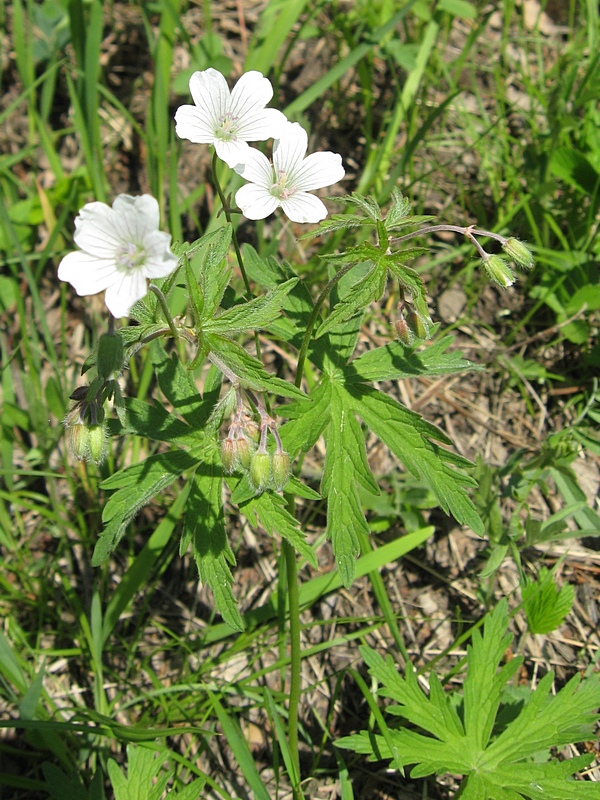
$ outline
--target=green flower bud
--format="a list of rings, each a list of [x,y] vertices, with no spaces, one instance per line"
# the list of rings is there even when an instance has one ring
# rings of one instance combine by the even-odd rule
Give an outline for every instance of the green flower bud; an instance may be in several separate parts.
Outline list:
[[[108,439],[106,426],[103,424],[97,424],[88,426],[89,440],[89,459],[93,461],[97,464],[101,464],[105,459],[108,453]]]
[[[515,264],[520,267],[526,269],[531,269],[534,265],[534,259],[532,254],[528,248],[521,242],[515,238],[511,237],[503,243],[502,247],[504,251]]]
[[[238,465],[239,461],[237,441],[230,437],[228,437],[221,443],[221,458],[224,469],[226,473],[230,474],[235,470]]]
[[[409,347],[413,344],[414,339],[414,335],[408,325],[404,316],[400,316],[396,321],[395,325],[398,338],[404,346]]]
[[[482,264],[491,279],[504,288],[511,286],[514,282],[515,278],[513,272],[505,261],[500,256],[492,255],[482,259]]]
[[[245,423],[244,428],[245,434],[252,440],[256,443],[258,443],[260,436],[260,427],[254,420],[250,420]]]
[[[250,441],[244,437],[242,437],[236,441],[239,462],[243,469],[247,470],[250,466],[252,456],[256,448],[255,443]]]
[[[266,452],[257,451],[251,456],[250,467],[248,475],[250,484],[257,494],[261,494],[268,486],[271,476],[271,456]]]
[[[425,340],[429,338],[429,322],[412,309],[407,312],[407,323],[410,330],[417,338]]]
[[[96,364],[99,376],[105,380],[107,380],[116,374],[120,373],[123,367],[124,352],[122,339],[119,334],[114,333],[101,335],[98,341]]]
[[[65,420],[66,425],[65,430],[65,434],[68,448],[72,455],[78,459],[83,460],[87,458],[89,454],[89,446],[90,438],[88,426],[82,423],[70,424]]]
[[[275,452],[272,459],[272,477],[275,488],[279,491],[283,489],[288,480],[290,473],[290,457],[287,452],[281,451],[283,452]]]

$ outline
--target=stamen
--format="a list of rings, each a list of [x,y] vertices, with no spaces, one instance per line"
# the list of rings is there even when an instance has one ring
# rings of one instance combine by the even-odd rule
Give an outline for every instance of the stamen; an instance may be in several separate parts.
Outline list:
[[[129,271],[140,267],[144,263],[146,256],[145,250],[138,245],[132,242],[124,242],[117,248],[116,259],[117,266]]]

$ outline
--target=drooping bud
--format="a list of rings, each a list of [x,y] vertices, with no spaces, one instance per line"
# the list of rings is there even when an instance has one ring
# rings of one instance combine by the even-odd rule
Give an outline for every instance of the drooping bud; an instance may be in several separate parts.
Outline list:
[[[532,254],[528,248],[522,242],[515,238],[511,237],[505,241],[502,245],[503,250],[516,265],[525,269],[531,269],[534,265],[534,259]]]
[[[105,459],[108,453],[108,437],[106,427],[103,423],[88,426],[89,442],[89,458],[97,464],[101,464]]]
[[[87,458],[89,454],[89,446],[90,438],[88,426],[82,423],[65,424],[65,434],[68,448],[72,455],[79,460],[83,460]]]
[[[511,286],[515,279],[514,274],[506,262],[500,256],[494,255],[489,255],[482,259],[482,264],[491,279],[504,288]]]
[[[98,340],[96,365],[98,374],[102,379],[107,380],[120,373],[123,367],[124,352],[122,339],[120,335],[116,333],[102,334]]]
[[[275,488],[279,491],[283,489],[288,480],[290,473],[290,457],[288,453],[284,451],[279,452],[274,452],[272,459],[272,477]]]
[[[271,458],[268,452],[256,451],[251,458],[248,476],[250,484],[257,494],[261,494],[268,486],[271,476]]]
[[[221,458],[224,469],[226,473],[230,474],[235,470],[238,465],[239,460],[238,453],[238,442],[231,437],[227,437],[221,444]]]
[[[252,455],[256,448],[255,443],[244,437],[240,437],[236,442],[237,446],[237,451],[240,465],[246,470],[249,469]]]
[[[245,423],[244,428],[245,434],[256,443],[258,443],[260,436],[260,428],[257,422],[253,420],[249,420]]]
[[[407,314],[407,325],[410,330],[417,338],[425,340],[429,338],[429,325],[423,318],[423,317],[413,310],[411,308]]]
[[[409,347],[413,344],[414,338],[414,334],[410,329],[404,316],[400,315],[396,321],[395,325],[398,338],[404,346]]]

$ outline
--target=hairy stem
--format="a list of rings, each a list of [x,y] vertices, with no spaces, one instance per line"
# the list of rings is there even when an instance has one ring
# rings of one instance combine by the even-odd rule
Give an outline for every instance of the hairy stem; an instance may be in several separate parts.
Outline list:
[[[253,295],[252,291],[245,267],[239,244],[235,227],[232,223],[232,210],[225,196],[219,181],[217,171],[218,158],[215,150],[213,155],[212,164],[212,173],[214,184],[221,202],[224,214],[227,220],[232,226],[232,241],[237,260],[246,290],[248,302],[253,299]],[[261,353],[258,331],[254,331],[254,336],[257,358],[260,359]]]
[[[168,306],[165,296],[158,286],[150,283],[149,288],[156,296],[158,300],[173,338],[177,341],[179,340],[179,333],[175,325]]]
[[[290,659],[290,682],[288,712],[288,742],[291,756],[293,760],[298,782],[300,778],[300,765],[298,743],[298,714],[301,689],[301,646],[299,610],[299,589],[296,553],[293,547],[287,540],[283,540],[283,552],[285,557],[289,611]],[[294,800],[299,800],[302,796],[298,784],[294,781]]]

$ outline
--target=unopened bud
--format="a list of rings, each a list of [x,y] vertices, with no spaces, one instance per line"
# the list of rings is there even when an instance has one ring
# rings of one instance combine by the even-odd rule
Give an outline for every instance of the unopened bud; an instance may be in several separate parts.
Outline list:
[[[108,453],[107,432],[105,424],[97,424],[95,425],[90,425],[88,429],[89,435],[89,458],[97,464],[103,463]]]
[[[239,460],[238,453],[237,441],[230,437],[228,437],[221,443],[221,458],[224,469],[226,473],[231,474],[236,469]]]
[[[515,280],[513,272],[505,261],[500,256],[492,255],[482,259],[482,264],[491,279],[504,288],[511,286]]]
[[[512,236],[504,242],[502,246],[503,250],[516,265],[525,269],[531,269],[534,265],[534,259],[532,254],[528,248],[521,242]]]
[[[82,423],[66,424],[65,433],[68,448],[72,455],[80,460],[84,460],[89,455],[89,443],[90,439],[88,426]]]
[[[397,335],[402,344],[409,348],[413,344],[414,338],[414,334],[410,329],[404,316],[400,316],[396,321],[395,326]]]
[[[111,334],[104,334],[99,337],[97,348],[97,356],[96,363],[98,375],[106,381],[115,375],[120,373],[123,367],[124,352],[122,339],[119,334],[113,333]]]
[[[425,340],[429,338],[429,324],[418,313],[413,310],[409,310],[407,314],[407,323],[410,330],[417,338]]]
[[[284,451],[280,452],[274,452],[272,460],[272,477],[275,488],[279,491],[283,489],[288,480],[290,472],[290,457],[288,453]]]
[[[268,486],[271,476],[271,456],[266,452],[259,451],[252,454],[248,476],[250,484],[258,494],[262,493]]]
[[[243,469],[247,470],[250,466],[252,456],[255,450],[255,444],[244,437],[240,437],[236,443],[239,462]]]
[[[245,434],[256,443],[258,443],[260,436],[260,426],[253,420],[249,420],[245,423],[244,428]]]

